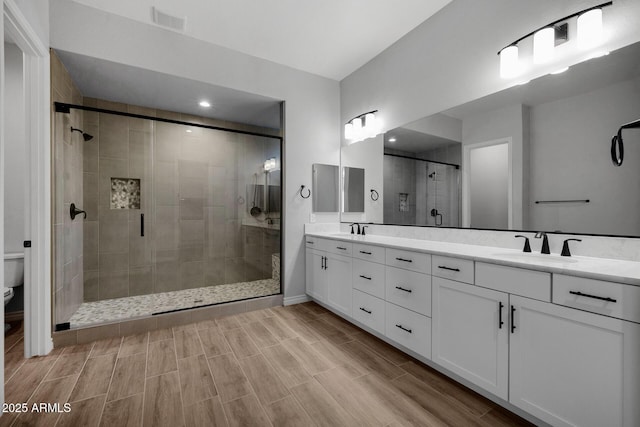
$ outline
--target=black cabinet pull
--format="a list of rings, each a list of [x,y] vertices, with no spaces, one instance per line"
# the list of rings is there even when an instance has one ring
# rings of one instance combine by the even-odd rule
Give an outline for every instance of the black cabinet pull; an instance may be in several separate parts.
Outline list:
[[[358,277],[368,280],[372,280],[371,277],[363,276],[365,275],[361,275]]]
[[[502,310],[504,306],[505,305],[501,302],[499,302],[499,329],[502,329],[502,327],[504,323],[502,315]]]
[[[395,326],[400,329],[406,332],[411,333],[412,333],[412,330],[404,327],[402,325],[398,324],[395,325]]]
[[[396,257],[396,260],[404,262],[408,262],[410,263],[413,261],[410,259],[406,259],[398,257]]]
[[[314,244],[314,242],[312,241],[306,241],[307,244]]]
[[[511,307],[511,333],[515,333],[514,332],[516,328],[514,318],[514,316],[516,309],[512,304]]]
[[[362,307],[359,308],[359,309],[367,313],[368,314],[372,314],[372,311],[366,309]]]
[[[411,289],[407,289],[399,286],[395,286],[396,289],[409,293],[412,293],[412,290]]]
[[[145,226],[144,218],[144,214],[140,214],[140,236],[143,237],[144,237],[145,233],[144,232],[144,224]]]
[[[338,249],[343,250],[347,250],[347,248],[343,247],[335,247]]]
[[[322,269],[326,269],[326,257],[322,256],[321,261],[321,267]]]
[[[360,253],[369,255],[373,254],[371,252],[363,251],[359,251]]]
[[[328,259],[325,255],[324,260],[325,258],[324,265],[325,270],[329,269],[328,268]]]
[[[460,269],[458,268],[452,268],[444,266],[438,266],[439,269],[442,269],[451,271],[460,272]]]
[[[610,302],[616,303],[617,301],[618,300],[608,297],[603,297],[587,294],[577,291],[569,291],[569,293],[574,295],[595,299]]]

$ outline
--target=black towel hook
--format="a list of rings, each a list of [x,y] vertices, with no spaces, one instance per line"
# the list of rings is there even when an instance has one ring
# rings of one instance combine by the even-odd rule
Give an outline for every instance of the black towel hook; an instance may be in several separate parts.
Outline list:
[[[379,198],[379,194],[375,189],[371,189],[370,192],[370,196],[373,201],[377,201]]]
[[[306,197],[303,193],[303,190],[306,188],[305,185],[301,185],[299,192],[301,197],[304,199],[308,199],[309,198],[311,194],[311,190],[307,188],[307,193]]]

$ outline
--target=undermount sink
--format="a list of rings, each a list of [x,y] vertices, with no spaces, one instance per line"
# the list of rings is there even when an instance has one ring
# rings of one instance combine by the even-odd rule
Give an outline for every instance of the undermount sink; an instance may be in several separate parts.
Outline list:
[[[510,259],[516,261],[533,262],[555,263],[559,264],[574,263],[578,261],[569,257],[565,257],[554,255],[549,255],[533,253],[523,253],[495,253],[491,255],[499,258]]]

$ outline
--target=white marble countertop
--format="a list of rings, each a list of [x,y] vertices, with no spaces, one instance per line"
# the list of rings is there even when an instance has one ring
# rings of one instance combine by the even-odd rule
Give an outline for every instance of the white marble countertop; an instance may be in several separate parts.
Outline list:
[[[363,236],[332,232],[312,232],[305,235],[325,238],[410,250],[438,255],[449,256],[502,265],[541,271],[564,274],[640,286],[640,262],[601,258],[579,256],[563,257],[557,254],[545,255],[535,252],[527,253],[517,250],[495,247],[425,240],[372,235]]]

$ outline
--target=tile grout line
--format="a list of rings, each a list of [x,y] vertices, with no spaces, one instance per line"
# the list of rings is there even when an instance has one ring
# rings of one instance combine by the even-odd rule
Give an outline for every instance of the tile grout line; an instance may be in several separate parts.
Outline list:
[[[178,389],[180,396],[180,404],[182,411],[182,422],[186,427],[186,418],[184,402],[182,391],[181,379],[179,366],[178,362],[177,347],[176,336],[175,331],[173,326],[172,329],[174,353],[176,358],[176,370],[178,377]],[[146,385],[146,378],[145,383]],[[183,326],[185,325],[180,325]]]
[[[144,426],[144,411],[147,389],[147,376],[150,353],[151,337],[151,332],[147,332],[147,351],[145,361],[144,383],[143,386],[142,400],[141,409],[140,426]]]

